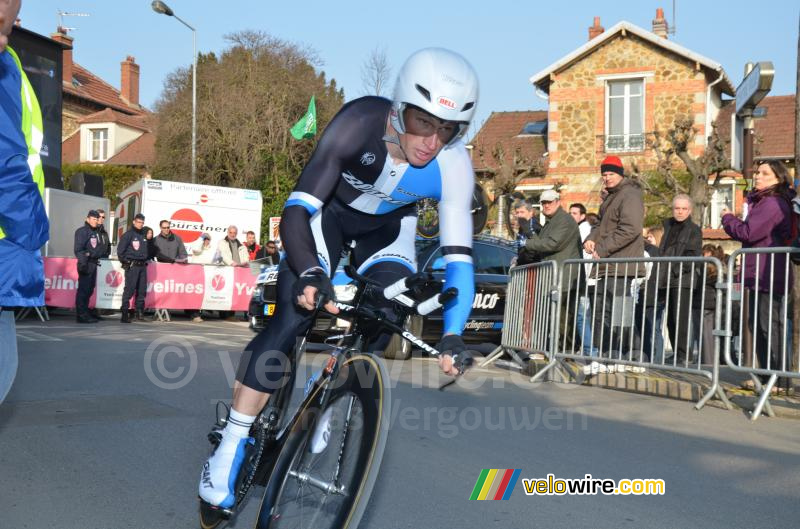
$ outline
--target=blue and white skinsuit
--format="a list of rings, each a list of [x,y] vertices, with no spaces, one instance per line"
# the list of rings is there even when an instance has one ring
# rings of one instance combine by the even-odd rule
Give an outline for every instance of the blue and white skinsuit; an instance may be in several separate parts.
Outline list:
[[[455,286],[459,296],[444,307],[444,333],[460,334],[469,315],[474,295],[471,212],[474,174],[469,155],[461,139],[445,148],[423,168],[395,162],[388,154],[385,137],[391,101],[377,97],[364,97],[346,104],[329,124],[285,205],[279,229],[287,257],[280,264],[277,286],[277,305],[274,315],[263,330],[247,345],[236,378],[247,387],[271,394],[280,384],[287,368],[286,355],[293,346],[297,336],[304,333],[312,323],[309,312],[297,306],[291,289],[301,273],[320,266],[330,275],[335,272],[344,244],[354,244],[351,260],[359,272],[386,285],[417,271],[415,244],[416,222],[416,202],[429,197],[439,201],[440,240],[446,265],[444,289]]]

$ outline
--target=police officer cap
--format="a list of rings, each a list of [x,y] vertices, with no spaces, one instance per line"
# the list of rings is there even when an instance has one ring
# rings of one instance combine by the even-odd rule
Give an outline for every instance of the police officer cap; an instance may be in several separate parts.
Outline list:
[[[87,217],[99,218],[100,216],[97,210],[91,209],[93,210],[89,210],[87,214]]]
[[[138,213],[134,216],[134,220],[140,220],[144,221],[145,220],[145,216],[143,214],[139,213]]]

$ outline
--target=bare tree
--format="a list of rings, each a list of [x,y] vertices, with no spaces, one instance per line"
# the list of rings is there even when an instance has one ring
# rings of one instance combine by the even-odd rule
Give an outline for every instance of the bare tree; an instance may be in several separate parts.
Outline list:
[[[388,61],[385,48],[375,47],[361,66],[361,71],[362,87],[365,95],[371,95],[384,96],[388,94],[390,80],[392,69]]]
[[[523,179],[534,176],[543,176],[545,169],[543,158],[535,159],[525,154],[518,148],[507,154],[506,149],[502,144],[498,143],[490,149],[481,146],[477,147],[477,154],[483,167],[488,168],[482,171],[485,176],[479,182],[486,190],[492,190],[494,198],[490,206],[490,215],[494,214],[495,218],[499,218],[500,212],[505,210],[505,207],[500,208],[500,201],[507,201],[509,196]],[[510,224],[505,223],[504,219],[500,221],[504,224],[506,234],[513,236]]]
[[[689,148],[694,142],[696,134],[694,123],[690,116],[679,116],[667,132],[656,131],[648,137],[647,144],[656,156],[657,162],[656,171],[659,178],[673,194],[688,193],[696,206],[692,214],[693,221],[702,227],[702,218],[710,197],[709,188],[717,187],[725,170],[730,168],[729,160],[725,155],[725,143],[720,136],[714,124],[706,147],[702,155],[695,158],[689,152]],[[681,161],[691,176],[687,185],[675,177],[676,158]],[[646,193],[653,191],[654,183],[645,178],[640,179]],[[710,185],[708,182],[710,175],[714,175],[714,180]],[[663,197],[670,200],[672,197]]]

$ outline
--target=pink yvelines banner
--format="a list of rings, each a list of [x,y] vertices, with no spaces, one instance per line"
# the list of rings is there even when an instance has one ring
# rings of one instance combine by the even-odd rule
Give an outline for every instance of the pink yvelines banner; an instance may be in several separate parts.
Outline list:
[[[147,274],[148,282],[145,304],[147,308],[166,309],[194,309],[247,311],[256,280],[249,267],[237,267],[191,264],[153,263],[148,264]],[[45,302],[49,307],[74,308],[78,279],[76,258],[55,258],[45,257],[44,261],[45,275]],[[119,309],[124,288],[124,272],[119,261],[101,260],[97,275],[96,288],[90,300],[90,306],[105,309]]]

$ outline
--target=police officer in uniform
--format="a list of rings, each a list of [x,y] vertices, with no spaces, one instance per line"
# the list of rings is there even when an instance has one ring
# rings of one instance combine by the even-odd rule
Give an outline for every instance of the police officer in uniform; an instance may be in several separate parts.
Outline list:
[[[138,213],[133,220],[133,226],[121,236],[118,246],[117,253],[125,273],[125,283],[122,300],[121,311],[121,323],[130,323],[129,306],[130,300],[135,291],[136,321],[151,321],[143,315],[146,292],[147,278],[148,246],[143,227],[145,219],[144,215]]]
[[[96,211],[99,213],[99,220],[97,226],[97,234],[99,242],[104,245],[105,251],[101,257],[101,258],[106,259],[110,258],[111,248],[110,238],[104,226],[104,222],[106,215],[105,210],[99,207]],[[93,318],[100,320],[104,319],[100,314],[98,308],[94,308],[89,311]]]
[[[93,316],[88,307],[89,301],[96,284],[98,260],[106,255],[106,243],[100,238],[98,231],[99,213],[95,210],[90,210],[87,215],[85,224],[76,230],[74,237],[74,253],[77,258],[78,286],[76,294],[76,322],[81,323],[95,323],[99,320]]]

